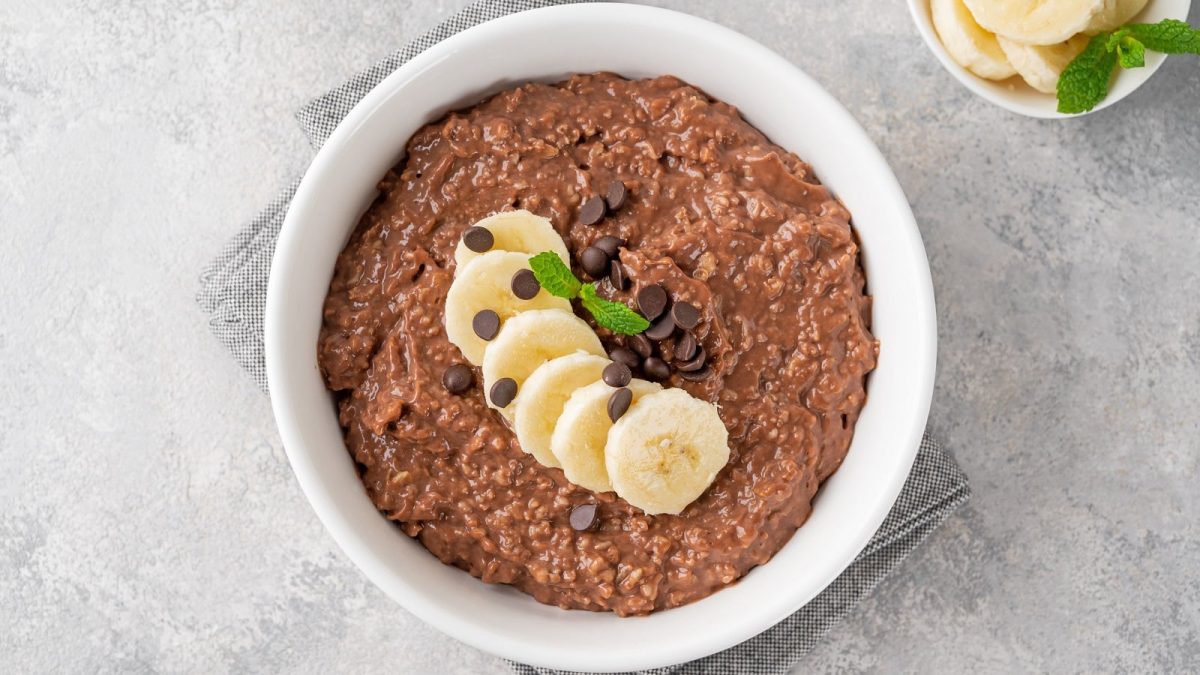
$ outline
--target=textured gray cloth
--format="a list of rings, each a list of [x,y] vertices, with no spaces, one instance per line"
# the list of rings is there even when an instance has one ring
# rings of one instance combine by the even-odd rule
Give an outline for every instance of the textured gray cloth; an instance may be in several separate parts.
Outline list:
[[[647,673],[685,675],[740,673],[785,674],[844,616],[905,558],[936,527],[970,497],[968,479],[950,456],[926,433],[911,473],[896,503],[878,531],[851,566],[810,603],[779,624],[744,643],[704,659]],[[299,180],[288,185],[228,244],[202,274],[198,303],[210,318],[210,328],[265,392],[267,385],[263,347],[263,323],[267,284],[275,242]],[[568,4],[573,0],[484,0],[469,7],[340,86],[304,106],[296,116],[315,149],[327,139],[339,122],[368,91],[410,58],[443,39],[466,28],[503,15],[547,5]],[[522,675],[551,672],[512,662],[513,671]]]

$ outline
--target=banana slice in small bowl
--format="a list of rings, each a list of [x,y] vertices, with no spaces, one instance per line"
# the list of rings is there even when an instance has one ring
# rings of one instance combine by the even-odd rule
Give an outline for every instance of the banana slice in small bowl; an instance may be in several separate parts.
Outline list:
[[[537,367],[525,381],[514,403],[513,428],[522,449],[533,456],[544,465],[557,468],[560,464],[553,451],[551,439],[567,402],[578,390],[600,380],[603,370],[611,362],[606,358],[582,351],[552,359]]]
[[[993,104],[1027,117],[1059,119],[1079,116],[1058,112],[1057,87],[1060,73],[1095,33],[1112,30],[1128,23],[1155,23],[1168,18],[1186,21],[1192,0],[1003,0],[908,0],[910,13],[921,37],[945,69],[966,88]],[[1125,98],[1151,77],[1166,59],[1163,54],[1147,50],[1144,67],[1127,70],[1118,67],[1105,97],[1090,112],[1096,112]]]
[[[569,267],[570,263],[569,254],[562,236],[555,230],[550,220],[525,210],[499,212],[482,220],[472,226],[488,230],[492,236],[491,250],[524,253],[526,258],[545,251],[555,252]],[[456,275],[462,271],[472,260],[487,253],[472,250],[465,239],[460,241],[455,251]]]

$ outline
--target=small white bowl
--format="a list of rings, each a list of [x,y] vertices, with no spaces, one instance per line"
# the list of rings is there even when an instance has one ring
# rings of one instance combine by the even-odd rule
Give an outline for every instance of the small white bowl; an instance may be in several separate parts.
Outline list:
[[[1018,76],[1001,81],[993,81],[978,77],[957,64],[945,50],[932,24],[929,0],[908,0],[909,10],[923,40],[947,71],[972,92],[992,103],[1015,113],[1036,118],[1056,119],[1078,117],[1078,114],[1065,114],[1057,111],[1057,101],[1054,95],[1040,92],[1030,87]],[[1133,92],[1154,74],[1166,58],[1162,53],[1147,51],[1144,68],[1129,70],[1121,69],[1110,87],[1107,97],[1090,112],[1096,112],[1116,103]],[[1192,0],[1151,0],[1144,11],[1135,17],[1134,23],[1155,23],[1167,18],[1186,20]]]
[[[765,47],[731,30],[688,15],[650,7],[601,3],[551,7],[512,15],[469,29],[428,49],[384,80],[353,109],[318,153],[296,192],[278,240],[269,286],[265,322],[267,364],[274,414],[297,480],[330,534],[365,575],[412,613],[451,636],[491,653],[533,665],[566,670],[621,671],[663,666],[702,657],[741,642],[779,622],[812,599],[849,565],[883,521],[908,475],[926,420],[934,381],[936,334],[933,292],[924,248],[908,203],[884,158],[849,114],[801,70]],[[849,207],[862,245],[869,289],[874,296],[873,330],[881,343],[881,354],[848,456],[836,474],[822,486],[810,519],[773,559],[725,590],[687,606],[637,618],[548,607],[507,586],[489,585],[442,563],[378,512],[366,495],[343,441],[330,393],[325,389],[315,358],[322,308],[337,255],[375,194],[378,179],[402,157],[406,142],[421,125],[511,84],[532,80],[557,81],[572,73],[601,70],[637,77],[674,74],[735,105],[775,142],[798,153]]]

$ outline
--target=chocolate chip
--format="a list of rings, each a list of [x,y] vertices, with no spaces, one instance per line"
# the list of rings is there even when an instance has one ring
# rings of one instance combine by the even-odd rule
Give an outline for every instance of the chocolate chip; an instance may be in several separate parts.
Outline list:
[[[600,248],[593,246],[584,249],[580,256],[580,263],[585,273],[594,279],[598,279],[604,276],[608,273],[609,258]]]
[[[700,311],[693,305],[686,302],[676,302],[673,306],[671,312],[676,325],[686,330],[690,330],[696,326],[700,320]]]
[[[643,358],[648,357],[653,353],[653,345],[645,335],[641,334],[637,334],[627,338],[626,343],[629,348]]]
[[[652,321],[661,315],[667,306],[668,300],[666,291],[659,284],[651,284],[641,289],[636,296],[638,307],[641,312],[647,319]]]
[[[511,378],[502,378],[494,383],[489,392],[489,398],[494,405],[500,408],[504,408],[508,406],[516,396],[518,387],[516,382]]]
[[[609,353],[609,357],[616,362],[622,364],[631,369],[638,367],[640,360],[637,354],[629,349],[622,347],[616,347]]]
[[[594,225],[600,222],[604,218],[606,207],[604,200],[599,196],[594,196],[584,202],[580,210],[579,217],[580,222],[584,225]]]
[[[685,332],[676,342],[674,349],[674,356],[677,361],[687,361],[693,357],[698,347],[698,343],[693,335]]]
[[[482,253],[490,250],[494,245],[494,235],[486,228],[478,226],[474,226],[466,230],[463,236],[463,241],[467,248],[476,253]]]
[[[492,310],[482,310],[473,317],[472,324],[473,330],[478,337],[486,341],[490,341],[495,338],[499,331],[500,325],[500,319],[497,313]]]
[[[605,367],[602,372],[602,378],[605,383],[613,387],[625,387],[631,381],[632,375],[630,367],[622,363],[614,361]]]
[[[680,372],[680,377],[685,380],[694,382],[704,380],[712,375],[711,369],[706,365],[698,370],[692,371]]]
[[[583,504],[575,507],[571,510],[569,517],[570,524],[573,529],[579,531],[585,531],[593,529],[598,523],[598,507],[594,504]]]
[[[463,393],[469,389],[473,383],[473,372],[468,366],[461,364],[453,364],[444,371],[442,381],[445,388],[452,394],[459,394]]]
[[[614,180],[609,186],[606,192],[605,200],[609,209],[614,211],[621,208],[625,202],[627,195],[627,190],[624,183],[618,180]]]
[[[650,379],[659,381],[667,379],[671,373],[670,366],[660,358],[651,356],[645,359],[642,365],[642,370]]]
[[[705,366],[706,353],[702,346],[697,348],[696,352],[690,360],[675,364],[675,368],[682,372],[693,372],[698,370]]]
[[[541,289],[540,284],[532,270],[526,269],[521,269],[514,274],[511,281],[511,290],[516,297],[523,300],[529,300],[537,296]]]
[[[611,264],[609,280],[613,288],[619,291],[623,291],[627,289],[629,285],[629,281],[624,268],[621,263],[614,259]]]
[[[644,335],[651,340],[663,340],[670,336],[674,331],[675,327],[674,321],[670,313],[663,315],[644,332]]]
[[[611,421],[615,422],[623,416],[628,409],[632,401],[632,393],[630,389],[626,388],[621,388],[615,390],[609,398],[607,404],[607,412]]]
[[[592,245],[604,251],[610,258],[614,259],[618,256],[619,248],[625,245],[626,241],[618,237],[607,235],[595,241]]]

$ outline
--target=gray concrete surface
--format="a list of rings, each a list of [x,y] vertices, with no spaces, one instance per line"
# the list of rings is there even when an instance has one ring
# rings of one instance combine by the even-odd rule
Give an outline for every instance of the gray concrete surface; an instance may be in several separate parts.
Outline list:
[[[0,5],[0,362],[4,363],[0,408],[0,670],[8,672],[504,672],[502,663],[426,628],[365,581],[322,529],[293,481],[264,398],[209,335],[193,301],[197,272],[244,220],[305,166],[311,154],[290,116],[296,107],[459,7],[464,1],[191,0],[186,2],[8,0]],[[939,531],[801,665],[801,672],[1197,671],[1200,667],[1200,302],[1200,118],[1200,58],[1173,58],[1136,96],[1101,114],[1065,123],[1018,118],[972,96],[939,67],[919,39],[902,3],[835,0],[661,2],[727,24],[778,50],[817,78],[860,120],[888,157],[914,205],[929,252],[939,300],[941,358],[931,426],[974,478],[975,501]]]

